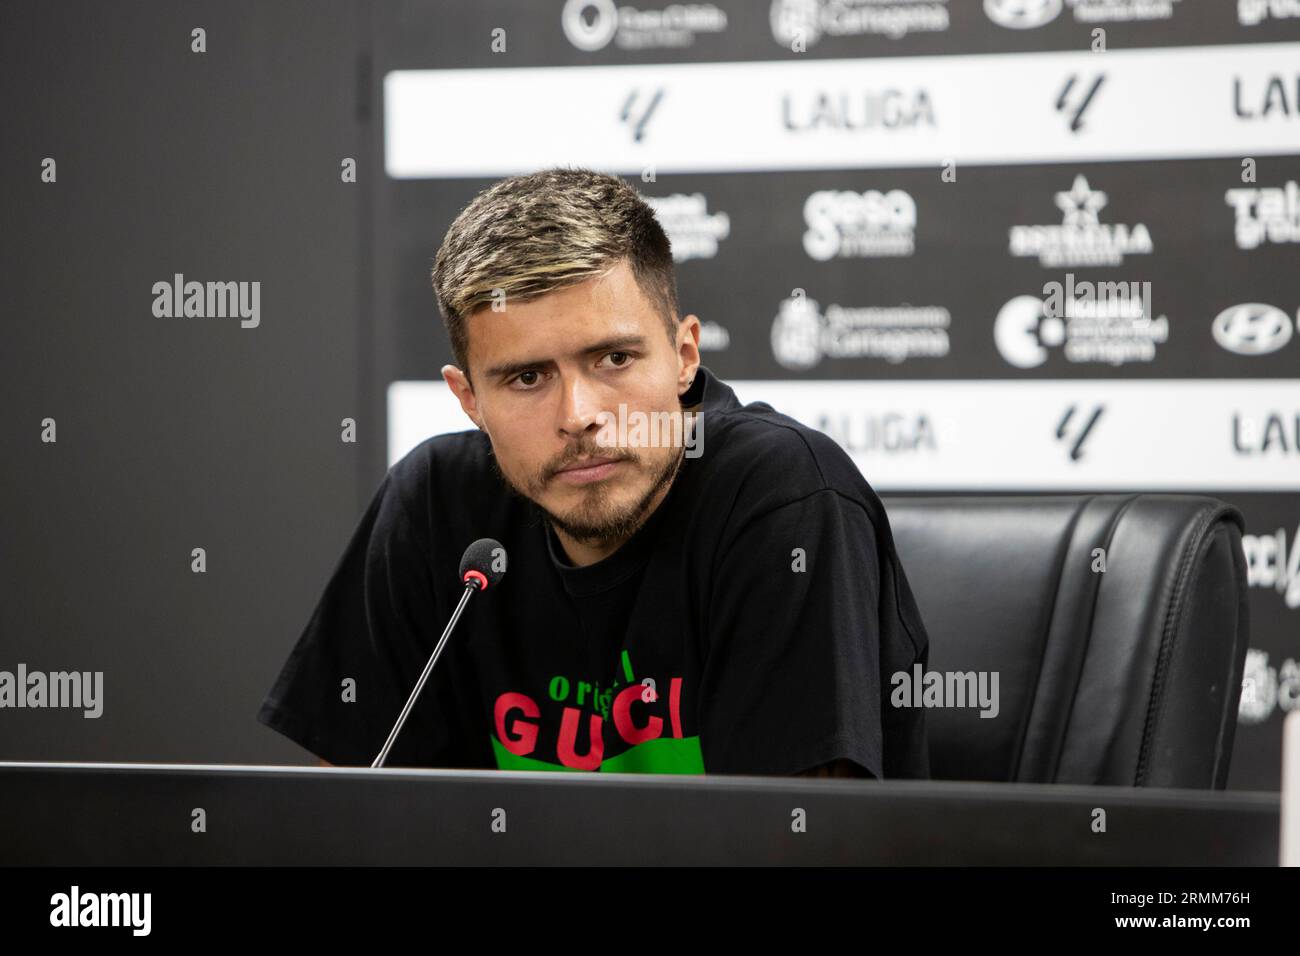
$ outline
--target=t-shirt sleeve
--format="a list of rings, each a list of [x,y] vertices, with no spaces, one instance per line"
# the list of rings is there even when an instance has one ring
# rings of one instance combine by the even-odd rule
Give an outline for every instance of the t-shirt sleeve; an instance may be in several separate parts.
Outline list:
[[[335,765],[369,765],[380,750],[425,665],[445,622],[438,621],[424,529],[412,521],[390,470],[377,491],[352,536],[311,617],[257,715],[258,720]],[[456,725],[455,681],[450,678],[457,665],[453,640],[448,643],[386,761],[386,766],[465,766],[464,734]]]
[[[701,691],[701,742],[706,772],[791,775],[843,757],[882,779],[881,645],[883,629],[878,614],[881,583],[876,537],[870,517],[861,505],[832,489],[822,489],[750,520],[725,548],[717,566],[708,607],[705,638],[707,646]]]

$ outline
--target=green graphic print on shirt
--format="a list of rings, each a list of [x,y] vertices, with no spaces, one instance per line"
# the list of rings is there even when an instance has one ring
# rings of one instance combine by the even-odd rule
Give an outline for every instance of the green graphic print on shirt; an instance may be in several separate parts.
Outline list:
[[[684,737],[682,723],[682,677],[670,677],[666,695],[660,695],[654,681],[635,682],[626,649],[621,656],[624,674],[629,683],[615,694],[613,687],[602,694],[584,681],[577,689],[573,703],[589,703],[598,712],[586,713],[570,703],[570,682],[562,676],[553,677],[546,691],[549,726],[535,697],[509,690],[497,696],[492,710],[495,733],[491,739],[498,769],[511,770],[700,774],[705,773],[698,734]],[[537,754],[541,738],[554,741],[554,760],[541,759]],[[611,754],[606,757],[607,737]]]

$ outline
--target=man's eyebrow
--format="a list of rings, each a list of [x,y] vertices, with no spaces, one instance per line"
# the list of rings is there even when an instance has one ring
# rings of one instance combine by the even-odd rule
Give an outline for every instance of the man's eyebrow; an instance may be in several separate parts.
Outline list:
[[[490,379],[507,378],[526,370],[538,368],[549,364],[551,360],[538,360],[534,361],[525,361],[499,364],[490,367],[485,371],[485,376]]]
[[[615,336],[585,348],[574,354],[581,355],[588,355],[625,348],[636,348],[643,349],[647,343],[645,337],[639,334],[627,334],[619,336]]]
[[[644,349],[646,342],[645,336],[638,334],[629,334],[610,338],[585,347],[572,353],[577,356],[584,356],[602,352],[631,348]],[[536,369],[554,364],[553,359],[545,358],[502,363],[489,367],[484,374],[489,378],[507,377],[526,370]]]

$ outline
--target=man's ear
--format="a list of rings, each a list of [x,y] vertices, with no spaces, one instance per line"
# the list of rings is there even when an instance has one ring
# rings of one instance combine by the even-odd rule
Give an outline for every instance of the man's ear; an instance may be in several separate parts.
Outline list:
[[[456,396],[464,412],[479,429],[483,430],[482,420],[477,408],[476,399],[471,386],[465,374],[456,366],[448,364],[442,367],[441,372],[443,379]]]
[[[701,329],[700,321],[695,314],[689,314],[682,319],[678,326],[676,341],[679,360],[679,394],[684,393],[696,376],[700,363],[700,355],[698,346]]]

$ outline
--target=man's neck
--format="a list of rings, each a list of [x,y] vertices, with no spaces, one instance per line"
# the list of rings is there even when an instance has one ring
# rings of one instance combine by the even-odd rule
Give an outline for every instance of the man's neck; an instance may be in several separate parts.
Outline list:
[[[585,567],[596,563],[610,556],[625,544],[650,518],[661,505],[671,486],[671,481],[658,492],[635,529],[630,534],[618,539],[596,540],[583,540],[575,539],[553,524],[551,526],[569,561],[576,567]]]

